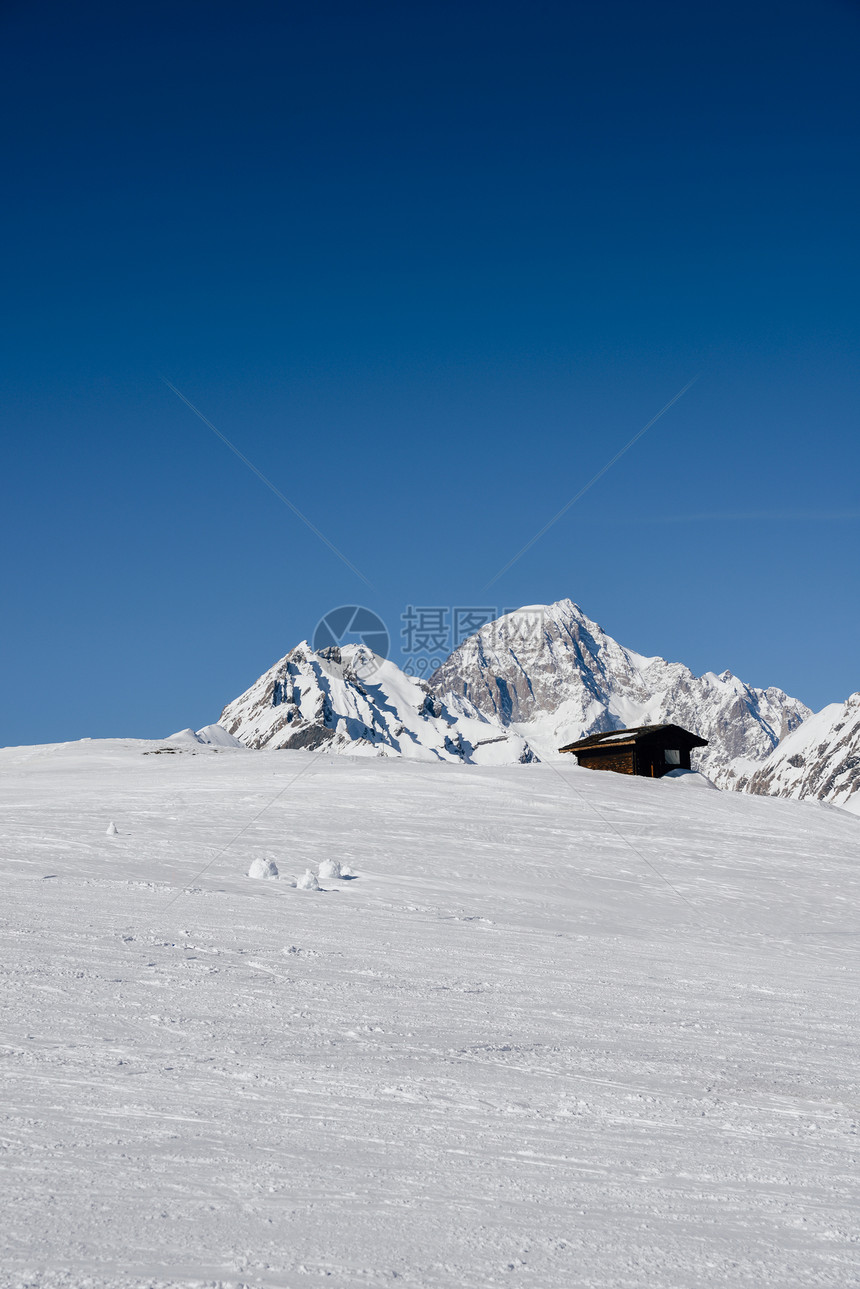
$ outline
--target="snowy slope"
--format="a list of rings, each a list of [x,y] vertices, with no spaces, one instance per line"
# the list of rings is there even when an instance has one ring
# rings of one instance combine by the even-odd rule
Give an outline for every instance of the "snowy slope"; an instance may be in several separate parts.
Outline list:
[[[248,691],[225,707],[218,724],[248,747],[314,750],[324,746],[328,751],[481,764],[527,762],[534,757],[524,738],[488,718],[463,699],[450,704],[428,692],[426,686],[407,676],[394,664],[379,658],[361,644],[315,652],[303,641],[254,683]]]
[[[210,755],[133,741],[0,750],[0,859],[3,881],[0,963],[4,986],[0,1285],[8,1289],[187,1289],[410,1286],[425,1289],[529,1285],[541,1289],[844,1289],[857,1283],[858,1251],[856,921],[860,890],[860,820],[815,804],[693,789],[688,780],[633,780],[556,764],[492,767],[223,748]],[[320,892],[244,877],[252,861],[273,858],[286,879],[335,856],[355,869],[355,880],[322,879]]]
[[[710,746],[695,754],[698,765],[721,786],[728,786],[753,763],[762,762],[778,742],[811,713],[806,706],[777,688],[755,689],[726,672],[696,676],[685,665],[639,654],[620,645],[568,598],[551,605],[528,607],[488,625],[464,642],[429,679],[435,693],[463,695],[486,715],[521,733],[542,759],[552,758],[559,747],[591,733],[645,724],[677,723],[709,739]]]
[[[850,696],[845,703],[830,705],[805,721],[801,727],[793,732],[741,786],[751,793],[797,798],[811,798],[841,806],[860,814],[860,691]]]

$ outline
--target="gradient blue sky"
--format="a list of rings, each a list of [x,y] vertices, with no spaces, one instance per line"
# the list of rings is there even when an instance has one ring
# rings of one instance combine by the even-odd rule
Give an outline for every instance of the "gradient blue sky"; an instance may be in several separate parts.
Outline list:
[[[154,736],[217,719],[220,710],[339,603],[367,603],[398,633],[403,605],[524,604],[571,597],[626,645],[791,692],[817,708],[859,688],[858,183],[860,8],[848,3],[440,3],[218,4],[4,5],[0,17],[4,133],[3,462],[0,497],[3,550],[0,744],[114,735]],[[696,372],[700,380],[487,594],[483,585]],[[158,379],[172,380],[369,578],[365,587]]]

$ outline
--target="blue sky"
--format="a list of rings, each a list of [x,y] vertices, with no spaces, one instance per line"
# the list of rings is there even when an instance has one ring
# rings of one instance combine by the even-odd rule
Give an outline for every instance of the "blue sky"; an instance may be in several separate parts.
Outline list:
[[[849,3],[689,4],[334,3],[329,4],[4,6],[0,22],[4,121],[3,468],[0,484],[4,683],[0,744],[115,735],[155,736],[208,721],[337,604],[366,603],[398,634],[405,605],[517,605],[571,597],[625,645],[791,692],[817,708],[859,688],[858,204],[856,63],[860,44],[860,11]],[[695,374],[700,379],[487,593],[485,583]],[[364,585],[159,379],[172,381],[368,578]]]

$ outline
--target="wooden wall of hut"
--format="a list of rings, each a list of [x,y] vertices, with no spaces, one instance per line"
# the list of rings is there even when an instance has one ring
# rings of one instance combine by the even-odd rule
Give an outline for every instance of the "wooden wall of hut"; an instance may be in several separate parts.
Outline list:
[[[618,773],[633,775],[637,773],[635,763],[635,752],[633,746],[622,749],[607,750],[598,749],[587,751],[577,755],[578,765],[591,769],[612,771]]]

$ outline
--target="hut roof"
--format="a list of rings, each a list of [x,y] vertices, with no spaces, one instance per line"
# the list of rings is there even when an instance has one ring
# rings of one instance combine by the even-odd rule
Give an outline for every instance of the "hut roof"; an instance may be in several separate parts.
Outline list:
[[[658,736],[662,739],[670,735],[679,742],[689,747],[707,746],[709,741],[674,724],[666,724],[648,725],[604,732],[589,736],[583,739],[560,748],[560,752],[578,752],[605,746],[621,746],[639,743]]]

